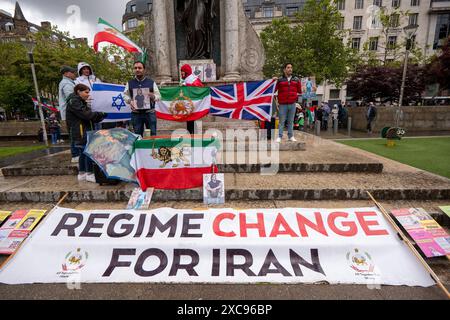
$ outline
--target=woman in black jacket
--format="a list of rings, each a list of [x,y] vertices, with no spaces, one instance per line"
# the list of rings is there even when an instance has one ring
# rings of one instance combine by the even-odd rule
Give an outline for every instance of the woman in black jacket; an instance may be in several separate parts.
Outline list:
[[[67,100],[66,119],[69,130],[69,133],[71,141],[80,152],[79,163],[79,171],[78,180],[83,181],[96,182],[93,172],[93,162],[83,153],[87,143],[87,131],[94,131],[94,124],[102,121],[106,118],[106,113],[100,112],[93,112],[87,103],[90,95],[90,88],[82,84],[77,84],[74,89],[74,93],[69,96]]]

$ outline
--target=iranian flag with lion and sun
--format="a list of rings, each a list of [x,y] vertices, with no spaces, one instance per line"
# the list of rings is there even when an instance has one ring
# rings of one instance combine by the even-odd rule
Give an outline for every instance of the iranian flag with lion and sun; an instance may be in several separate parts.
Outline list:
[[[192,87],[169,87],[160,89],[161,97],[161,101],[156,102],[156,111],[158,119],[181,122],[193,121],[201,119],[209,114],[211,102],[210,88]]]
[[[136,176],[142,190],[145,191],[149,188],[174,190],[175,189],[189,189],[203,187],[203,174],[217,173],[217,155],[220,148],[220,142],[213,136],[196,135],[190,136],[183,136],[173,137],[167,136],[153,137],[136,141],[134,145],[134,151],[131,160],[131,166],[136,170]]]

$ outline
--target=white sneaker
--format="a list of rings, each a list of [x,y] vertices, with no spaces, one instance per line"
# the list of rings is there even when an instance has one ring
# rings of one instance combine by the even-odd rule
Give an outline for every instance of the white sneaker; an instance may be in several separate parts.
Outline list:
[[[78,176],[78,181],[86,181],[87,177],[87,174],[85,173],[79,173]]]
[[[276,143],[281,143],[281,138],[278,137],[276,140]]]
[[[79,161],[79,157],[73,157],[71,161],[71,163],[78,163]]]
[[[292,142],[296,142],[298,141],[294,138],[296,137],[293,137],[288,140]]]
[[[94,174],[92,173],[87,173],[86,176],[86,180],[87,182],[96,183],[96,179]]]

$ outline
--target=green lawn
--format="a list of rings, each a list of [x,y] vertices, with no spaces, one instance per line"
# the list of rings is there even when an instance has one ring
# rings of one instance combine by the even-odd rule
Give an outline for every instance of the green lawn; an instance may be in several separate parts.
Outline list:
[[[0,159],[17,155],[37,150],[41,150],[47,148],[44,146],[27,146],[23,147],[0,147]]]
[[[386,147],[386,139],[354,140],[336,141],[340,143],[365,150],[390,159],[443,176],[450,178],[450,137],[439,137],[437,138],[406,138],[396,142],[396,146],[392,148]]]

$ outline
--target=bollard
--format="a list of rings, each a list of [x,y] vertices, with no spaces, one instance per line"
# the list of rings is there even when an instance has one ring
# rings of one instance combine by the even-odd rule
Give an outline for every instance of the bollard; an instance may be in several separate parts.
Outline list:
[[[351,134],[352,119],[350,116],[348,119],[348,125],[347,123],[348,131],[348,135],[350,138]]]
[[[338,131],[338,121],[337,119],[333,119],[333,135],[337,135]]]
[[[327,130],[330,134],[332,132],[333,120],[331,113],[328,117],[328,121]]]
[[[318,136],[320,136],[321,125],[320,121],[316,120],[315,123],[315,134]]]

